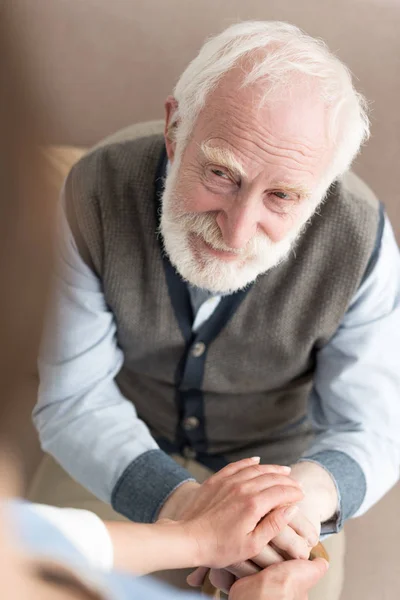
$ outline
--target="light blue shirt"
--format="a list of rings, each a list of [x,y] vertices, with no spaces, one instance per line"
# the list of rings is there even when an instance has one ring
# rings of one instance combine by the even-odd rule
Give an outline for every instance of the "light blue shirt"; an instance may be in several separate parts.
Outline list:
[[[53,455],[72,476],[104,501],[109,502],[122,475],[134,461],[147,453],[155,460],[157,445],[145,424],[139,419],[132,403],[124,398],[114,380],[123,363],[123,354],[117,344],[115,319],[105,303],[100,281],[81,258],[63,213],[59,233],[59,255],[52,311],[39,362],[40,380],[39,400],[34,411],[34,421],[39,433],[43,449]],[[339,508],[346,513],[362,514],[384,495],[398,480],[400,460],[400,255],[390,223],[386,218],[378,259],[374,268],[360,287],[333,338],[318,354],[313,390],[310,398],[309,413],[319,434],[306,456],[320,463],[332,473],[342,497],[341,502],[356,506],[354,511]],[[198,309],[195,327],[212,313],[219,299],[214,299]],[[348,459],[346,465],[341,460],[345,455]]]

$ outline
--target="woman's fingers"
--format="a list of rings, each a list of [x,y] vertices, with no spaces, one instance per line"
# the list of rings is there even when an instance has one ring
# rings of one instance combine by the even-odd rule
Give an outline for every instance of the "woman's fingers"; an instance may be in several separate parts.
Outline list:
[[[293,519],[290,523],[290,527],[300,536],[306,540],[308,544],[311,548],[315,546],[319,541],[319,533],[315,527],[309,519],[304,515],[303,511],[300,511]]]
[[[235,481],[251,478],[261,474],[274,473],[279,473],[285,475],[289,475],[291,471],[290,467],[278,465],[259,465],[260,457],[252,457],[229,464],[214,475],[210,477],[209,481],[218,481],[241,474],[241,478],[235,477]]]
[[[191,573],[189,575],[186,580],[188,584],[192,587],[198,587],[202,586],[205,578],[210,568],[206,567],[199,567],[196,569]]]
[[[235,475],[244,469],[258,465],[260,461],[260,457],[253,457],[240,460],[232,463],[226,466],[216,473],[209,478],[209,480],[218,481],[225,478],[234,476]]]
[[[254,530],[254,535],[257,540],[257,544],[262,544],[267,545],[272,540],[278,539],[288,528],[287,525],[297,513],[299,509],[294,505],[282,507],[273,510],[262,519]],[[300,537],[292,530],[291,531],[294,536]],[[303,541],[302,538],[298,538]]]
[[[270,473],[266,474],[260,474],[245,481],[241,481],[237,484],[242,486],[242,490],[251,494],[258,493],[263,490],[271,488],[275,486],[289,486],[301,490],[302,495],[304,496],[299,483],[298,483],[289,477],[278,473]]]
[[[261,518],[277,508],[298,503],[303,499],[304,495],[301,489],[291,485],[283,485],[279,484],[262,490],[258,492],[254,492],[250,497],[256,514]]]

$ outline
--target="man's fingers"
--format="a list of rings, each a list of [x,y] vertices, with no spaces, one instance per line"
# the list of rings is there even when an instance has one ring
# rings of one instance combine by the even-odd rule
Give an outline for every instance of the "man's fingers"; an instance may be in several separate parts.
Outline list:
[[[266,545],[260,553],[256,556],[252,558],[252,562],[258,567],[262,569],[266,568],[272,565],[283,562],[285,559],[273,548],[269,545]]]
[[[226,568],[227,572],[228,571],[238,579],[252,575],[253,575],[261,571],[260,567],[248,559],[247,561],[241,561],[243,562],[233,564]]]
[[[206,575],[207,575],[208,571],[208,567],[199,567],[196,569],[191,573],[189,575],[186,580],[188,584],[192,587],[199,587],[204,584],[203,583]]]
[[[251,561],[244,561],[242,562],[233,564],[225,569],[211,569],[210,574],[210,581],[216,588],[220,589],[226,593],[228,593],[231,587],[235,582],[238,579],[259,573],[261,569]]]
[[[276,567],[277,568],[287,571],[292,579],[296,584],[297,589],[301,592],[306,592],[310,589],[315,586],[318,581],[325,575],[329,567],[329,563],[324,559],[318,558],[312,561],[294,560],[296,561],[288,561]]]
[[[329,562],[322,558],[317,558],[312,561],[307,561],[306,563],[310,567],[306,569],[310,572],[309,579],[308,577],[306,583],[307,587],[307,591],[311,587],[312,587],[325,575],[329,568]]]
[[[213,586],[218,589],[223,591],[225,593],[229,593],[229,590],[236,580],[236,577],[231,573],[225,569],[211,569],[209,579]]]
[[[299,591],[307,591],[316,584],[319,580],[326,572],[329,566],[324,559],[318,558],[313,561],[299,560],[284,561],[283,557],[270,546],[266,546],[261,553],[251,560],[231,565],[225,569],[211,569],[210,574],[210,581],[216,587],[227,592],[236,580],[260,573],[260,569],[264,569],[273,565],[273,568],[282,569],[285,575],[291,578],[300,587]],[[197,587],[201,586],[208,571],[208,567],[199,567],[188,576],[187,583],[193,587]]]
[[[298,514],[296,514],[290,523],[290,527],[300,536],[304,538],[308,543],[311,548],[315,546],[319,541],[319,535],[315,527],[301,510]]]
[[[285,526],[290,520],[290,513],[285,524],[285,516],[281,517],[280,508],[266,517],[259,525],[256,531],[265,524],[265,531],[261,533],[264,534],[268,544],[272,539],[272,544],[275,549],[284,556],[288,558],[308,560],[310,554],[311,548],[306,540],[300,536],[289,526]],[[273,530],[275,530],[281,525],[280,529],[275,536],[270,537]],[[295,509],[298,507],[292,507]],[[287,510],[290,511],[289,507]]]
[[[250,596],[245,589],[253,590],[252,596],[254,596],[254,590],[265,590],[266,595],[269,597],[268,592],[274,590],[278,592],[279,597],[292,598],[307,600],[308,596],[307,593],[324,575],[328,568],[328,563],[323,559],[315,559],[315,561],[293,560],[281,562],[263,570],[253,576],[238,580],[233,586],[231,591],[232,597],[250,600]],[[251,582],[256,582],[252,589],[250,586]]]
[[[278,565],[271,567],[276,573],[280,572],[280,578],[291,581],[293,588],[297,590],[300,597],[300,594],[305,593],[317,584],[320,579],[325,575],[329,567],[329,563],[324,559],[318,558],[312,561],[298,560],[292,560],[286,561]],[[271,570],[269,574],[273,574]],[[267,572],[265,572],[265,576],[267,576]]]

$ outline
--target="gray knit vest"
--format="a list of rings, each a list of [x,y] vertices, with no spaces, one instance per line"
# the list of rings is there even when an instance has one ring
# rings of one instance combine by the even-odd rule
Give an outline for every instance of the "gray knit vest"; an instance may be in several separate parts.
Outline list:
[[[122,392],[135,406],[138,413],[162,448],[171,453],[191,451],[204,463],[217,469],[225,463],[245,456],[258,455],[267,463],[291,463],[308,448],[312,435],[307,416],[307,403],[312,386],[317,354],[334,335],[355,293],[373,265],[382,221],[379,204],[372,192],[352,173],[332,186],[326,199],[302,235],[295,251],[281,264],[260,277],[246,290],[224,298],[210,319],[196,334],[192,333],[192,315],[187,287],[163,254],[157,231],[157,196],[162,190],[164,143],[159,135],[103,147],[84,157],[72,170],[66,184],[67,215],[80,252],[100,279],[107,304],[114,315],[117,327],[117,341],[124,354],[124,364],[116,380]]]

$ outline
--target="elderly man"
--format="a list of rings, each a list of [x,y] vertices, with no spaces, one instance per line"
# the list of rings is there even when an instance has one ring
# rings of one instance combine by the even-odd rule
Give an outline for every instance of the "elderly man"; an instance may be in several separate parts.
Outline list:
[[[320,534],[338,534],[347,518],[364,513],[397,481],[399,465],[400,385],[397,351],[400,344],[400,261],[391,226],[374,194],[348,170],[369,132],[363,97],[354,90],[348,69],[319,42],[286,23],[252,22],[237,24],[207,42],[182,75],[166,105],[165,139],[154,136],[107,146],[89,154],[72,171],[65,184],[54,321],[40,361],[41,390],[34,416],[43,447],[83,486],[130,520],[147,522],[166,517],[178,520],[196,499],[202,477],[236,459],[257,454],[264,463],[293,464],[292,477],[301,483],[306,494],[297,516],[254,561],[230,569],[238,577],[288,557],[305,558]],[[59,483],[64,505],[86,502],[49,460],[45,476]],[[340,574],[322,588],[312,598],[339,598]],[[342,557],[342,535],[328,539],[334,572]],[[228,587],[227,572],[215,572],[214,581]],[[203,573],[195,573],[191,583],[197,583]]]

